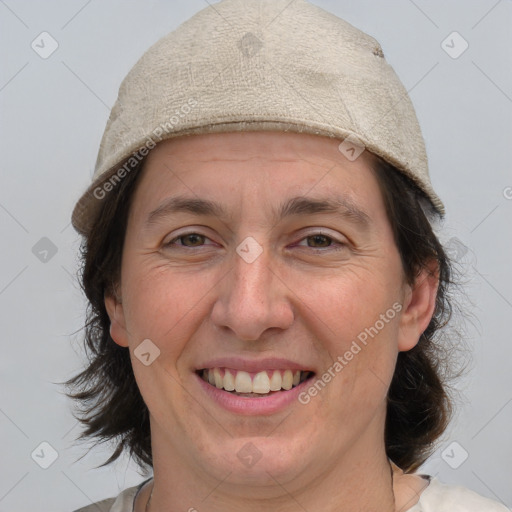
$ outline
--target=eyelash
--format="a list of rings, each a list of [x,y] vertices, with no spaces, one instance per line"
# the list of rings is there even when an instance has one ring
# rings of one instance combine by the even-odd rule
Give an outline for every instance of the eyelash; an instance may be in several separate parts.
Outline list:
[[[346,243],[340,241],[324,233],[320,232],[315,232],[308,235],[299,240],[300,242],[309,238],[318,236],[322,237],[331,242],[331,244],[326,247],[307,247],[315,252],[325,252],[337,248],[346,246]],[[189,233],[184,233],[176,237],[170,241],[164,244],[164,248],[173,248],[177,247],[189,249],[192,249],[205,246],[204,244],[194,247],[190,247],[183,245],[176,245],[175,242],[181,239],[192,235],[196,235],[205,239],[210,240],[207,236],[197,232],[187,232]],[[337,244],[337,247],[332,244]]]

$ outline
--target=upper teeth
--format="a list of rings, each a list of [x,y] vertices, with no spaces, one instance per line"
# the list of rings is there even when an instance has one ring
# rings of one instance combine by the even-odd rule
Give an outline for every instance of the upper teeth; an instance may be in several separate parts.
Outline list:
[[[287,370],[277,370],[261,371],[255,374],[252,379],[248,372],[224,368],[215,368],[211,369],[203,369],[201,378],[220,389],[242,393],[249,393],[266,394],[272,391],[289,390],[293,387],[298,385],[307,372]]]

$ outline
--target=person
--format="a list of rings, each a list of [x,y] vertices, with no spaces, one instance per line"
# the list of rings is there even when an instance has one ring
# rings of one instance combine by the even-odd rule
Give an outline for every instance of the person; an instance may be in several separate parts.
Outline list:
[[[74,207],[72,224],[83,237],[82,285],[90,305],[85,339],[90,365],[68,382],[70,394],[82,407],[83,436],[118,441],[108,464],[126,450],[142,468],[152,468],[153,476],[116,496],[80,509],[118,512],[272,510],[416,512],[505,511],[506,507],[462,487],[445,485],[436,478],[417,472],[448,425],[453,407],[444,379],[440,332],[450,318],[451,265],[432,227],[445,209],[431,185],[423,139],[409,95],[384,57],[378,42],[337,17],[303,0],[224,0],[201,11],[146,51],[124,80],[102,138],[94,180]]]

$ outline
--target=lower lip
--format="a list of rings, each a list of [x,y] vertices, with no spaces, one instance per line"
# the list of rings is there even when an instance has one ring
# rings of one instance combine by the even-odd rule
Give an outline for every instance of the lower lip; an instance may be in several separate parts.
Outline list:
[[[299,403],[298,397],[302,390],[308,386],[311,377],[290,390],[274,393],[266,397],[258,397],[252,398],[239,396],[213,386],[202,379],[200,375],[194,374],[198,380],[200,385],[207,395],[216,403],[225,409],[231,412],[246,415],[269,415],[283,410],[290,405],[295,402]]]

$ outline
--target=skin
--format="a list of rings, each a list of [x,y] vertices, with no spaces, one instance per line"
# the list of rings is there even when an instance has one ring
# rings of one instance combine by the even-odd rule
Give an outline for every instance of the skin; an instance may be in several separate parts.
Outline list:
[[[375,175],[372,170],[373,155],[366,151],[352,162],[338,150],[339,141],[314,135],[261,132],[248,132],[180,137],[160,143],[149,155],[131,205],[122,260],[121,279],[114,296],[105,295],[114,342],[130,350],[135,378],[150,412],[154,468],[154,489],[150,510],[251,511],[297,511],[298,504],[309,512],[405,511],[414,504],[428,483],[418,475],[407,475],[387,461],[383,437],[387,394],[398,352],[413,348],[433,315],[437,285],[435,269],[422,272],[413,286],[407,285]],[[307,405],[295,402],[279,413],[247,417],[224,410],[205,395],[194,373],[198,363],[215,357],[236,355],[251,358],[279,356],[300,362],[321,376],[361,333],[398,302],[403,308]],[[292,196],[321,197],[335,194],[347,198],[370,219],[366,228],[347,218],[330,213],[301,214],[275,221],[270,212]],[[226,219],[180,212],[163,218],[149,228],[144,225],[147,215],[166,199],[179,193],[220,202],[228,213]],[[145,367],[132,353],[143,340],[149,337],[161,353],[151,365]],[[248,235],[255,238],[264,251],[253,263],[246,263],[235,250]],[[250,468],[242,464],[236,453],[249,441],[261,452],[261,459]],[[139,494],[135,509],[143,512],[151,490],[149,485]],[[197,233],[207,238],[178,238],[183,233]],[[329,239],[312,237],[320,231]]]

